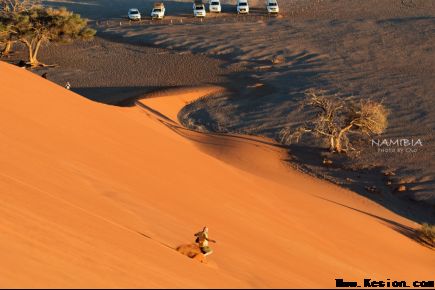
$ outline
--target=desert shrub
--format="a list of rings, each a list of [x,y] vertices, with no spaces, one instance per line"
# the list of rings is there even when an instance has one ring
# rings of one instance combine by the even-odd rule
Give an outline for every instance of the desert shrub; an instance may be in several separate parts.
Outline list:
[[[350,133],[369,136],[373,134],[381,134],[387,127],[387,121],[388,113],[383,104],[372,100],[361,100],[357,101],[348,99],[341,99],[334,95],[326,95],[324,91],[316,90],[308,90],[305,94],[306,99],[302,103],[302,108],[306,108],[314,112],[314,116],[303,125],[294,130],[288,127],[281,130],[280,135],[282,143],[289,144],[294,141],[298,142],[304,134],[309,133],[320,139],[328,140],[330,150],[336,152],[345,152],[353,148],[348,137]]]
[[[424,223],[420,229],[418,231],[419,238],[424,242],[428,244],[429,246],[434,247],[435,247],[435,225],[431,225],[426,223]]]

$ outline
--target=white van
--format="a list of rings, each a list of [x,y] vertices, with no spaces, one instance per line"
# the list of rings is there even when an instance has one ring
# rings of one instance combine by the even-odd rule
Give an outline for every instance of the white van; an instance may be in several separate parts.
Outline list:
[[[209,12],[210,12],[213,13],[211,12],[221,13],[222,7],[221,9],[221,4],[219,0],[210,0],[209,5]]]
[[[249,12],[249,7],[248,0],[238,0],[237,3],[237,13],[240,14],[248,14]]]
[[[267,12],[270,14],[278,14],[279,12],[279,7],[277,1],[278,0],[266,0]]]
[[[134,8],[130,8],[132,9],[129,9],[128,14],[128,18],[131,20],[141,20],[141,15],[138,9]]]
[[[159,2],[160,3],[155,3],[151,13],[151,17],[154,19],[163,19],[165,15],[165,7],[163,3]]]
[[[206,17],[206,12],[205,5],[201,3],[203,2],[201,1],[195,1],[193,5],[193,13],[195,17]]]

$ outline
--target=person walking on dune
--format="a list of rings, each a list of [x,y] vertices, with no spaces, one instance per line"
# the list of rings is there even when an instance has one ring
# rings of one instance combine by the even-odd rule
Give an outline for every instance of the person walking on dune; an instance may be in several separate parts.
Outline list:
[[[213,250],[208,246],[208,242],[216,243],[216,241],[208,238],[208,228],[205,226],[202,231],[199,232],[194,235],[196,238],[195,243],[197,243],[200,249],[204,256],[207,256],[213,253]]]

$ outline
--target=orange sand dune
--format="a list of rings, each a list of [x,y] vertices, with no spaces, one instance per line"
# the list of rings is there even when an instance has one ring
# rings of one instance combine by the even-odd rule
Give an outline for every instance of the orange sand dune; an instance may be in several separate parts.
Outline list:
[[[120,108],[94,103],[22,69],[0,63],[1,100],[0,105],[0,286],[5,287],[321,287],[334,287],[334,278],[367,279],[433,280],[435,253],[398,232],[416,225],[353,193],[288,169],[280,160],[285,153],[264,139],[196,133],[182,128],[173,118],[186,99],[173,100],[169,94],[188,94],[168,92],[160,98],[141,100],[146,107]],[[201,264],[176,252],[173,248],[193,241],[193,234],[205,224],[209,226],[211,237],[218,241],[208,264]],[[212,92],[215,88],[192,89],[193,98]],[[171,121],[160,115],[167,115]]]

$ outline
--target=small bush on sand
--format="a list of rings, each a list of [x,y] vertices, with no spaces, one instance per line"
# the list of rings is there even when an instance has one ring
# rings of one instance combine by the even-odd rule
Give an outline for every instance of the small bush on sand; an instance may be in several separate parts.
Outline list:
[[[335,96],[325,95],[324,91],[314,90],[308,90],[306,93],[306,100],[302,103],[302,107],[314,111],[314,116],[302,126],[293,131],[289,128],[285,128],[280,132],[282,144],[290,144],[294,139],[297,143],[305,133],[310,133],[319,138],[328,140],[330,150],[334,152],[345,152],[352,148],[348,135],[351,133],[355,134],[364,135],[380,134],[386,129],[388,113],[384,106],[380,103],[370,100],[363,100],[357,101],[347,100],[343,100]]]
[[[424,223],[420,229],[418,231],[419,238],[430,246],[435,248],[435,225],[430,225],[426,223]]]

